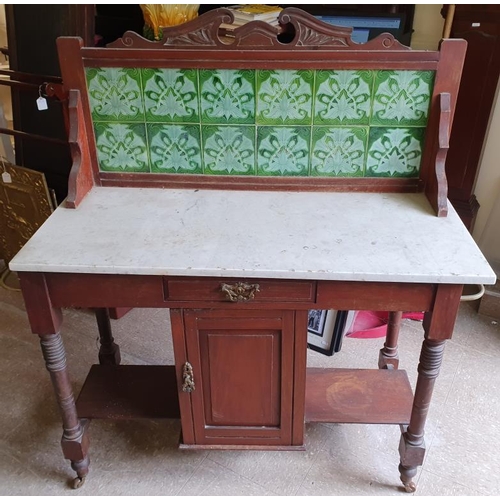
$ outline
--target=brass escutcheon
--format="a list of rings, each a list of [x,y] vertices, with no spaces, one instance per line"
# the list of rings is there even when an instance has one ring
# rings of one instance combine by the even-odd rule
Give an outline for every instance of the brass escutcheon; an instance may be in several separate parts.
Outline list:
[[[259,284],[251,284],[239,282],[232,285],[223,283],[221,286],[221,292],[225,293],[228,299],[233,302],[243,302],[251,300],[255,298],[255,293],[260,291],[260,287]]]
[[[192,365],[188,362],[187,361],[184,365],[183,370],[183,380],[182,391],[185,392],[191,393],[195,390],[195,386]]]

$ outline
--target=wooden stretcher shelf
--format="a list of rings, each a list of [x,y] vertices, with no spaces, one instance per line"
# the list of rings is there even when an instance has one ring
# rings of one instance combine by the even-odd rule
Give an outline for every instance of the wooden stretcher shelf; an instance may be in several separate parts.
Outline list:
[[[180,418],[177,385],[174,366],[128,365],[113,366],[101,365],[93,365],[82,388],[76,403],[78,413],[81,418],[100,419],[119,419],[124,420],[138,418]]]
[[[413,399],[412,390],[405,370],[339,369],[308,368],[306,382],[306,399],[305,422],[396,424],[409,424]]]

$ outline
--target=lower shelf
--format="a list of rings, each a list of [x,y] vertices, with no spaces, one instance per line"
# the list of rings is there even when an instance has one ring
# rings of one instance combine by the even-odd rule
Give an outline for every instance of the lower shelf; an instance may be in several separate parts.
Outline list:
[[[373,369],[375,370],[307,368],[305,418],[306,422],[343,423],[404,424],[409,423],[413,400],[413,396],[406,372],[401,370]]]
[[[397,424],[405,425],[409,423],[413,399],[412,391],[405,370],[371,370],[307,368],[305,422]],[[76,404],[79,417],[93,419],[179,418],[178,390],[174,366],[128,365],[113,366],[101,365],[93,365],[79,395]]]
[[[127,365],[114,366],[104,365],[93,365],[82,388],[76,403],[79,418],[102,419],[169,418],[180,418],[175,366]]]

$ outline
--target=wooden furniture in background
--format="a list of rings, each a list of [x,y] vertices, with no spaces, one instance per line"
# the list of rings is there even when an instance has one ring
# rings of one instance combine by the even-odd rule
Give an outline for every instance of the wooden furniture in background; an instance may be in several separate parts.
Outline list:
[[[74,487],[81,486],[89,470],[89,418],[178,417],[182,420],[182,448],[235,449],[301,449],[304,445],[304,422],[400,424],[400,475],[406,491],[415,491],[413,479],[425,455],[424,426],[446,339],[451,338],[464,283],[491,283],[495,276],[446,199],[444,166],[465,48],[463,40],[444,41],[440,52],[411,51],[386,34],[359,47],[350,40],[350,30],[325,25],[297,8],[283,10],[279,21],[293,37],[283,44],[272,27],[255,21],[235,31],[234,40],[220,40],[217,27],[232,18],[226,10],[213,11],[186,25],[164,30],[162,41],[154,43],[128,32],[110,48],[86,48],[77,38],[59,39],[61,70],[70,101],[70,142],[74,159],[68,198],[10,264],[20,278],[32,331],[39,337],[63,417],[63,453],[77,473]],[[379,358],[379,369],[370,370],[320,370],[306,367],[308,309],[392,310],[390,332]],[[171,312],[175,367],[119,366],[119,350],[111,334],[106,308],[167,307]],[[93,367],[76,403],[71,392],[61,335],[61,307],[96,307],[101,329],[100,366]],[[414,397],[405,372],[396,370],[398,310],[425,311],[423,343]]]
[[[468,5],[456,5],[450,35],[453,38],[465,39],[468,44],[458,99],[454,124],[450,140],[450,148],[446,172],[448,180],[450,201],[458,212],[466,226],[472,232],[479,205],[474,193],[474,189],[480,165],[481,155],[500,74],[500,5],[466,4]],[[443,10],[443,16],[446,16],[446,6]]]

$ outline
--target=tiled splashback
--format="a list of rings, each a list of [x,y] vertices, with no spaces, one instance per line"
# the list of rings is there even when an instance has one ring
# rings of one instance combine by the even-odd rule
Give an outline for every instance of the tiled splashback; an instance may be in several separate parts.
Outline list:
[[[378,176],[418,177],[434,75],[434,71],[306,70],[248,70],[87,68],[86,73],[97,147],[100,171],[119,172],[186,173],[220,174],[225,175],[374,177]]]

